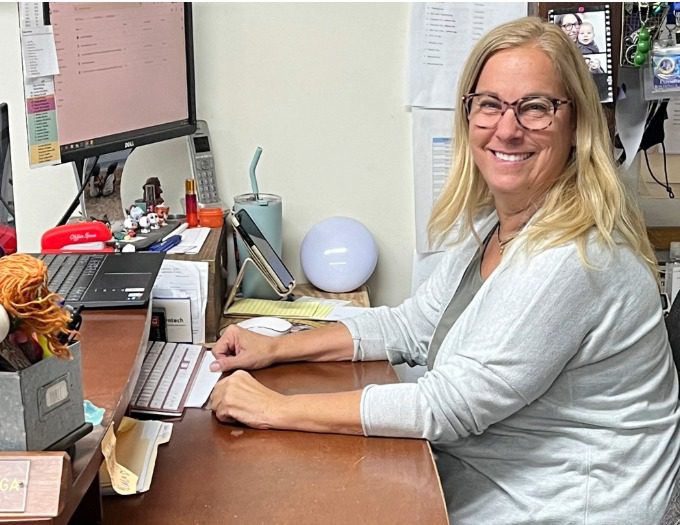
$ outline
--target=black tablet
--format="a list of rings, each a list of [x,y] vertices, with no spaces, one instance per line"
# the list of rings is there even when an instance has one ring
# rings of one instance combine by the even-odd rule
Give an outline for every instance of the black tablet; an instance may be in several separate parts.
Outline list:
[[[245,209],[230,214],[230,222],[242,239],[248,250],[252,260],[260,270],[265,278],[276,290],[281,295],[290,294],[295,286],[295,280],[280,258]]]

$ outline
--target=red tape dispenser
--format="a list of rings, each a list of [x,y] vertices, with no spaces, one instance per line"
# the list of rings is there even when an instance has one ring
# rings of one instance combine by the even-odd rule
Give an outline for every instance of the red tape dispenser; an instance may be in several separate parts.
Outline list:
[[[45,232],[41,238],[41,253],[89,252],[114,252],[113,247],[107,246],[106,242],[111,240],[112,236],[111,232],[106,225],[100,222],[94,221],[62,225],[53,228]]]

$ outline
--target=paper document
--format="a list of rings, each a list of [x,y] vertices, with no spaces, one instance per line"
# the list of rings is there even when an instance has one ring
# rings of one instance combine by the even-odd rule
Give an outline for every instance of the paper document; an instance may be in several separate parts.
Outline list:
[[[22,53],[24,68],[24,74],[25,78],[32,78],[57,75],[59,72],[53,29],[51,25],[44,25],[42,26],[27,28],[23,29],[21,33]]]
[[[205,340],[205,312],[207,304],[208,288],[209,263],[204,261],[188,261],[174,260],[166,258],[163,262],[152,291],[153,297],[172,298],[189,298],[191,302],[191,323],[193,340],[193,344],[202,344]]]
[[[452,148],[454,111],[413,108],[414,176],[414,185],[416,232],[416,248],[419,253],[432,251],[427,234],[427,224],[431,214],[433,205],[439,197],[448,177],[452,160]]]
[[[454,108],[458,79],[464,58],[468,55],[474,45],[488,30],[505,22],[527,15],[527,3],[501,2],[492,5],[485,3],[466,3],[429,2],[425,3],[413,3],[410,27],[410,89],[408,105],[437,108]]]
[[[202,247],[210,232],[211,228],[203,227],[198,227],[196,228],[190,228],[185,230],[181,233],[182,237],[182,241],[176,246],[169,250],[168,253],[173,254],[198,254]]]
[[[287,318],[309,319],[326,320],[333,309],[332,305],[326,305],[314,302],[296,302],[280,301],[246,298],[238,300],[231,305],[225,313],[228,315],[261,316],[271,316]]]
[[[109,427],[102,443],[102,450],[106,460],[100,468],[100,483],[105,493],[125,495],[149,491],[156,461],[158,445],[169,442],[172,431],[172,423],[150,420],[142,421],[127,417],[123,417],[118,429],[118,436],[114,434],[112,425]]]
[[[221,372],[214,372],[210,370],[209,365],[215,360],[211,351],[207,350],[203,354],[199,369],[190,392],[184,405],[186,409],[188,407],[200,408],[204,406],[210,395],[214,386],[221,376]]]

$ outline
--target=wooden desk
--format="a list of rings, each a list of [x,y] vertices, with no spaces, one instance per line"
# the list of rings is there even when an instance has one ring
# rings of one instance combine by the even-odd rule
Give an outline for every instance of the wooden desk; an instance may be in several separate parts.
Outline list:
[[[293,523],[448,524],[444,500],[429,446],[425,441],[414,440],[255,430],[240,426],[220,424],[208,410],[188,409],[183,419],[175,424],[170,444],[160,447],[151,490],[143,495],[104,498],[104,524],[152,524]],[[81,333],[84,395],[96,405],[107,409],[103,425],[77,443],[73,469],[73,484],[66,498],[65,508],[57,518],[30,521],[34,523],[65,524],[69,523],[95,524],[101,520],[101,502],[97,473],[102,459],[100,445],[104,431],[113,420],[117,425],[126,411],[141,365],[149,318],[146,308],[129,310],[86,312]],[[387,362],[347,363],[307,363],[282,365],[255,372],[255,376],[270,388],[287,393],[336,391],[357,389],[367,384],[396,382],[397,377]]]
[[[194,523],[204,525],[228,523],[257,524],[408,524],[421,523],[431,525],[448,523],[444,500],[429,445],[421,440],[379,438],[254,429],[240,426],[220,424],[208,410],[188,409],[182,421],[175,425],[170,443],[160,446],[151,490],[143,495],[104,498],[104,524],[181,524]],[[388,362],[346,363],[309,363],[280,365],[253,373],[265,385],[284,393],[325,392],[357,389],[369,383],[392,383],[398,379]]]
[[[107,410],[101,426],[97,426],[92,432],[77,442],[72,463],[73,482],[65,498],[64,510],[54,519],[33,519],[29,523],[66,524],[70,522],[92,525],[99,521],[101,513],[98,472],[102,457],[100,445],[105,430],[112,421],[117,425],[125,413],[138,376],[145,349],[144,340],[150,318],[147,309],[134,309],[84,312],[81,339],[83,383],[84,398]]]

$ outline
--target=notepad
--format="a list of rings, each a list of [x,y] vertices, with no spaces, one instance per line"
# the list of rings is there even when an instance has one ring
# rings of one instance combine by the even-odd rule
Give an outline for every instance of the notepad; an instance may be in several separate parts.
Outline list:
[[[271,316],[292,319],[303,319],[326,320],[333,310],[333,306],[314,302],[298,302],[278,301],[248,298],[244,298],[233,303],[225,312],[228,315],[251,316]]]

